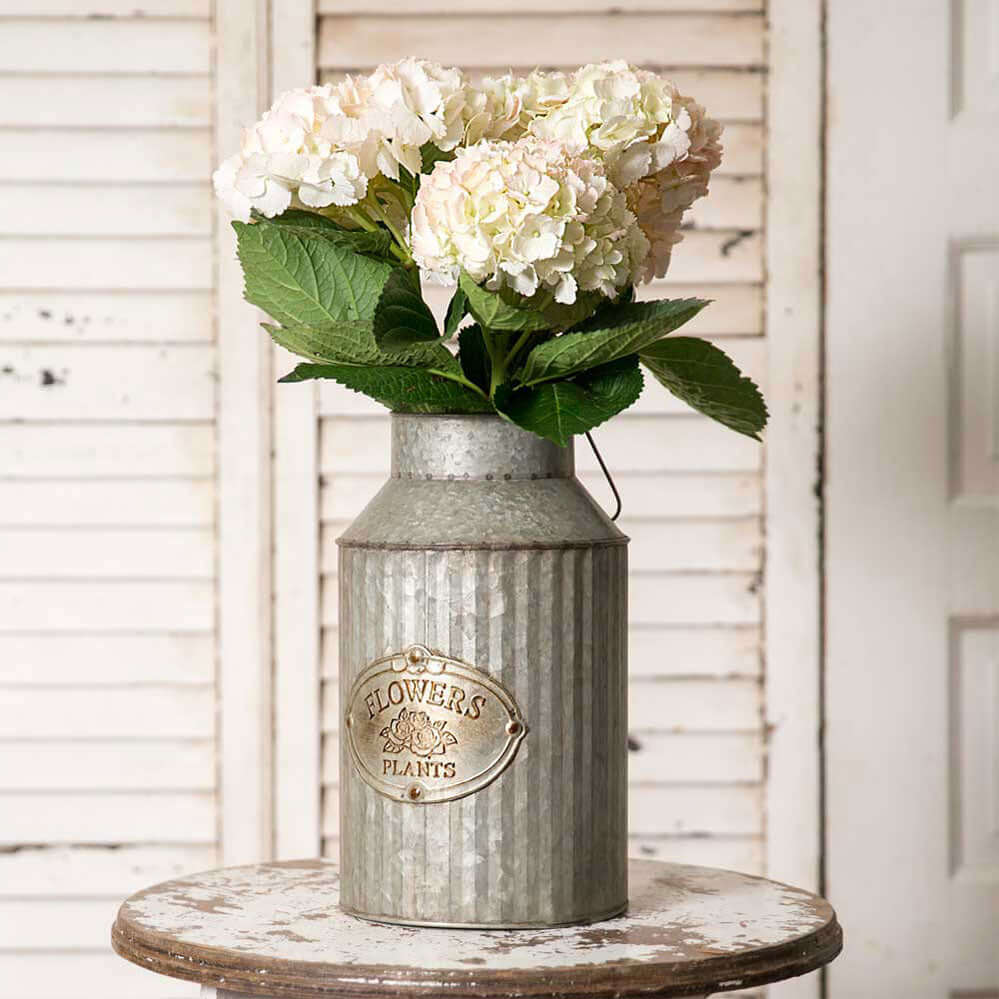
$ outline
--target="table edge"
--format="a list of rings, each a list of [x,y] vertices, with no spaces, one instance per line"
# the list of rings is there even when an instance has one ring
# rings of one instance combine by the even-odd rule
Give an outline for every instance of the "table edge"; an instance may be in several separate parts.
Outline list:
[[[673,997],[696,996],[763,985],[806,974],[831,962],[842,951],[843,935],[834,911],[828,923],[798,938],[745,954],[715,955],[687,963],[680,971],[673,970],[665,982],[661,964],[629,962],[605,965],[567,966],[540,969],[527,980],[522,969],[492,970],[485,966],[467,970],[407,969],[396,979],[386,974],[385,966],[350,966],[349,973],[329,967],[318,975],[316,962],[285,961],[277,968],[262,968],[252,955],[201,945],[188,951],[182,944],[169,948],[160,947],[119,914],[110,934],[113,951],[125,960],[162,975],[272,999],[318,999],[335,996],[339,999],[371,999],[388,996],[425,996],[435,991],[463,999],[508,999],[512,997],[564,999],[624,999],[628,997]]]

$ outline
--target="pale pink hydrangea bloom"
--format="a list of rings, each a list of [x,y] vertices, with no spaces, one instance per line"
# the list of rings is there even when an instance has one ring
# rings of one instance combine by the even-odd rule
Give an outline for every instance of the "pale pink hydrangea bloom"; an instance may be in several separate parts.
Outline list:
[[[690,143],[685,155],[675,159],[662,169],[641,179],[626,190],[628,201],[652,246],[641,277],[645,281],[662,277],[667,271],[673,246],[682,239],[682,222],[685,211],[699,198],[707,195],[710,174],[720,164],[722,151],[719,141],[722,126],[707,116],[702,107],[688,98],[678,97],[677,101],[690,124],[685,131]]]
[[[673,245],[681,239],[682,216],[695,200],[707,193],[709,175],[721,163],[720,125],[705,114],[704,109],[680,93],[670,81],[619,60],[581,67],[568,79],[562,74],[533,74],[528,78],[532,92],[548,95],[547,104],[536,98],[527,125],[531,133],[563,143],[571,152],[600,159],[613,183],[627,194],[628,201],[652,247],[641,276],[644,281],[665,275]]]

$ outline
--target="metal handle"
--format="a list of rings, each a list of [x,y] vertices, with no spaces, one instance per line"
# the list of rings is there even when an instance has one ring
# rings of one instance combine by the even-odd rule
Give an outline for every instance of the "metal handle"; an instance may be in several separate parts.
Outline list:
[[[585,435],[589,443],[611,489],[616,503],[616,508],[614,514],[609,518],[613,521],[617,521],[622,509],[622,501],[620,495],[613,479],[598,449],[590,432],[586,431]]]

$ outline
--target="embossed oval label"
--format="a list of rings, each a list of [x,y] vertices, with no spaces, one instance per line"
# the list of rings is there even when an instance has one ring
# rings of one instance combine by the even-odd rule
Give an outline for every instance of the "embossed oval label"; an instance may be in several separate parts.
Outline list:
[[[470,665],[416,645],[371,662],[354,681],[348,699],[345,720],[348,748],[361,778],[377,791],[394,799],[417,804],[446,801],[472,794],[494,780],[512,761],[528,729],[513,696],[488,674]]]

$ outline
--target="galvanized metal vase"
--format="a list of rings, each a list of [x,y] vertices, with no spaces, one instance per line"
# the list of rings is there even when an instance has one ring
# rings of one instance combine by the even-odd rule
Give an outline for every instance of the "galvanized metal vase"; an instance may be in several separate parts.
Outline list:
[[[457,927],[543,927],[590,922],[616,915],[626,907],[626,757],[627,541],[575,478],[573,447],[560,448],[493,416],[392,416],[392,477],[339,540],[341,701],[343,714],[340,796],[342,905],[356,915],[384,922]]]

